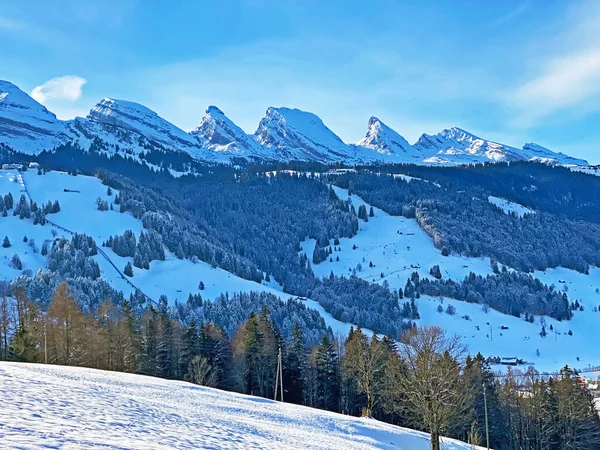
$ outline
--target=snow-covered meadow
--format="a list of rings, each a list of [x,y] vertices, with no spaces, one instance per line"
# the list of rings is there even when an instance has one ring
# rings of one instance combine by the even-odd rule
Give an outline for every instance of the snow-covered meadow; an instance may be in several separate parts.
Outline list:
[[[511,214],[514,213],[517,217],[521,218],[527,214],[535,214],[535,210],[532,209],[515,202],[510,201],[503,198],[492,196],[488,196],[488,201],[493,204],[499,208],[507,214]]]
[[[383,423],[372,419],[358,418],[300,406],[203,387],[180,381],[172,381],[138,375],[61,366],[0,362],[0,441],[2,448],[36,449],[49,448],[166,449],[241,449],[387,449],[426,450],[430,448],[429,437],[424,433]],[[443,439],[442,448],[447,450],[474,449],[470,445],[450,439]]]
[[[565,365],[581,369],[591,366],[600,366],[600,348],[596,343],[597,328],[600,324],[600,268],[591,268],[589,275],[560,267],[532,274],[544,283],[566,291],[571,301],[577,301],[584,306],[584,311],[575,311],[573,320],[560,322],[548,317],[536,317],[533,324],[519,318],[489,309],[485,312],[481,305],[444,298],[423,297],[417,301],[420,317],[417,325],[439,325],[450,333],[461,336],[471,354],[479,352],[487,356],[517,357],[531,363],[540,371],[554,371]],[[472,258],[451,254],[445,258],[434,245],[431,238],[421,229],[416,220],[388,214],[374,206],[374,216],[367,222],[360,221],[359,233],[352,238],[340,238],[341,251],[333,252],[332,259],[311,266],[316,275],[323,277],[331,273],[348,276],[354,273],[363,279],[381,284],[386,280],[391,289],[403,288],[413,272],[417,271],[421,277],[431,277],[428,270],[434,265],[439,265],[444,278],[461,281],[471,272],[483,275],[492,274],[489,258]],[[517,204],[503,204],[507,212],[528,213],[536,212]],[[302,244],[303,251],[311,258],[316,241],[307,238]],[[365,205],[368,211],[371,206],[358,196],[352,195],[350,199],[357,210],[360,205]],[[445,311],[449,303],[455,307],[456,315],[437,312],[440,303]],[[347,190],[332,186],[340,199],[349,199]],[[545,337],[539,336],[544,323],[549,334]],[[517,206],[527,210],[519,210]]]
[[[536,317],[534,323],[493,311],[484,312],[480,305],[445,299],[443,308],[452,303],[457,312],[454,316],[436,312],[441,299],[422,298],[418,302],[420,325],[440,325],[450,332],[462,336],[470,352],[503,357],[516,356],[534,364],[538,370],[553,371],[566,364],[578,368],[600,365],[600,349],[595,343],[596,330],[600,319],[600,268],[591,268],[588,276],[562,267],[532,274],[545,283],[567,291],[569,298],[583,305],[585,311],[576,311],[572,321],[558,322],[549,318]],[[311,267],[317,276],[328,276],[332,270],[337,275],[349,275],[356,271],[356,275],[372,282],[382,283],[386,280],[391,289],[404,288],[406,281],[415,270],[423,277],[428,277],[430,268],[436,264],[440,266],[443,277],[460,281],[471,271],[483,275],[492,273],[489,258],[471,258],[455,255],[444,257],[414,219],[392,216],[374,207],[375,216],[367,222],[360,221],[359,233],[351,239],[342,238],[340,243],[341,251],[333,252],[332,259]],[[56,172],[40,175],[31,170],[20,175],[16,170],[0,171],[0,194],[11,192],[16,202],[24,192],[23,179],[31,196],[37,203],[58,200],[61,206],[60,213],[48,215],[48,219],[69,230],[90,235],[100,244],[111,235],[121,234],[129,228],[138,236],[143,228],[141,222],[128,213],[119,213],[117,204],[114,211],[98,211],[95,199],[101,198],[110,204],[118,192],[108,197],[106,187],[96,178]],[[134,268],[134,275],[130,280],[152,298],[156,299],[162,294],[166,294],[170,302],[185,301],[190,293],[199,294],[210,300],[225,292],[267,291],[284,298],[290,298],[276,282],[261,284],[242,279],[228,272],[201,262],[194,263],[186,259],[180,260],[167,250],[165,261],[152,261],[149,270]],[[8,217],[0,218],[0,237],[8,236],[12,245],[8,248],[0,248],[0,279],[11,280],[23,272],[11,266],[12,255],[17,253],[23,262],[23,270],[35,271],[46,266],[46,258],[39,253],[42,242],[65,234],[54,227],[34,225],[31,220],[21,220],[10,211]],[[96,260],[100,266],[103,278],[127,295],[134,290],[103,257],[97,255]],[[335,333],[346,335],[351,325],[336,320],[315,301],[304,299],[306,306],[318,310]],[[111,260],[122,270],[130,259],[118,256],[109,248],[104,248]],[[314,245],[313,239],[302,242],[303,251],[311,258]],[[356,209],[363,203],[369,211],[370,205],[354,194],[351,198]],[[540,337],[542,322],[555,329],[544,338]],[[23,239],[24,235],[36,242],[37,254]],[[334,187],[340,199],[349,198],[346,190]],[[206,289],[199,291],[200,280]]]
[[[99,211],[95,200],[99,198],[111,204],[118,193],[117,189],[109,196],[105,185],[97,178],[81,175],[73,176],[63,172],[51,171],[42,176],[32,169],[21,174],[17,170],[0,171],[0,194],[11,192],[16,202],[25,191],[24,181],[33,200],[40,204],[44,202],[58,200],[61,208],[60,212],[47,216],[49,220],[68,230],[92,236],[99,245],[111,235],[123,234],[125,230],[131,229],[138,238],[143,228],[142,223],[130,214],[119,212],[119,205],[113,205],[114,210]],[[186,301],[190,293],[202,295],[204,299],[212,300],[223,293],[258,291],[270,292],[284,299],[295,298],[284,293],[276,282],[260,284],[236,276],[224,270],[200,261],[195,263],[187,259],[179,259],[169,251],[165,251],[166,261],[151,261],[149,270],[134,268],[134,276],[129,280],[155,301],[162,294],[166,295],[171,303]],[[22,220],[12,216],[12,210],[6,218],[0,218],[0,240],[6,234],[13,245],[9,248],[0,248],[0,278],[9,281],[23,273],[11,266],[11,256],[17,252],[23,263],[23,270],[36,271],[47,266],[46,258],[40,255],[39,249],[44,241],[54,239],[53,233],[70,238],[69,234],[48,224],[44,226],[36,225],[30,220]],[[97,254],[94,258],[100,266],[102,278],[108,281],[112,286],[128,295],[133,291],[133,287],[127,283],[107,260]],[[351,325],[336,320],[315,301],[304,298],[305,305],[318,311],[336,334],[346,335]],[[110,248],[104,248],[106,253],[114,264],[122,271],[127,262],[133,262],[133,258],[117,256]],[[39,251],[35,254],[31,247],[22,241],[25,235],[34,240]],[[204,290],[199,289],[200,280],[204,283]]]

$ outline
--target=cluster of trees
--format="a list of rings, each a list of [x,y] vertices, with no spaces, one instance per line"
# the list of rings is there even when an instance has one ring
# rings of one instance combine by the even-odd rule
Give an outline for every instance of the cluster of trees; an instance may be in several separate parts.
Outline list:
[[[246,320],[249,312],[257,314],[264,308],[269,309],[271,319],[276,325],[284,339],[290,339],[295,325],[300,326],[303,331],[304,339],[311,345],[318,342],[324,334],[333,335],[331,329],[327,327],[323,318],[316,310],[306,307],[300,298],[296,300],[290,299],[285,301],[272,294],[263,292],[249,292],[247,293],[223,294],[213,301],[203,302],[199,295],[191,296],[187,303],[176,305],[176,316],[184,323],[190,323],[193,319],[197,322],[212,322],[218,324],[225,332],[229,336],[233,335],[239,324]]]
[[[391,333],[395,336],[413,324],[402,320],[412,318],[402,316],[403,306],[398,304],[398,298],[385,287],[371,287],[364,281],[344,277],[334,280],[318,280],[312,272],[311,263],[299,246],[308,236],[318,241],[311,262],[316,263],[332,257],[331,241],[337,249],[340,237],[351,237],[358,231],[358,218],[353,206],[347,201],[340,200],[332,189],[318,179],[302,175],[279,175],[275,177],[253,176],[248,173],[236,176],[215,174],[200,178],[183,177],[161,182],[160,187],[143,185],[125,177],[102,171],[100,175],[104,182],[120,192],[120,210],[129,212],[142,220],[144,228],[160,236],[165,246],[181,258],[198,259],[257,282],[272,276],[283,285],[284,291],[295,295],[317,299],[329,313],[338,319],[359,324],[363,327]],[[121,252],[122,256],[131,256],[134,248],[134,236],[130,232],[126,249]],[[371,305],[390,305],[381,308]],[[357,298],[364,294],[363,301]],[[110,241],[105,244],[114,247]]]
[[[359,324],[363,327],[398,338],[402,332],[415,326],[412,320],[419,318],[417,308],[414,302],[406,302],[401,306],[398,293],[390,291],[387,287],[368,282],[360,278],[352,276],[348,278],[332,276],[324,278],[312,292],[312,299],[316,301],[335,318],[346,323]]]
[[[416,219],[420,225],[432,238],[437,248],[473,257],[487,256],[516,269],[527,272],[561,266],[587,273],[590,265],[600,266],[600,218],[597,212],[584,213],[570,201],[559,199],[571,197],[570,182],[560,186],[553,182],[555,191],[545,194],[552,189],[547,181],[543,182],[546,189],[538,194],[537,183],[542,183],[542,175],[514,184],[514,192],[529,191],[525,204],[534,208],[541,207],[535,214],[529,214],[521,218],[506,214],[486,200],[489,194],[503,195],[516,201],[522,200],[521,196],[509,195],[506,189],[489,191],[487,185],[480,186],[470,184],[467,190],[462,179],[469,170],[438,169],[439,173],[444,173],[440,184],[414,179],[409,182],[402,179],[370,172],[348,173],[329,179],[340,186],[348,188],[351,182],[354,192],[373,205],[393,214]],[[589,180],[594,177],[573,175],[575,179]],[[585,182],[591,191],[596,191],[591,182]],[[560,206],[554,208],[549,205],[554,202]],[[586,200],[581,203],[587,205],[591,202]]]
[[[118,255],[124,257],[133,257],[133,266],[140,268],[149,269],[150,262],[156,260],[165,260],[165,254],[161,234],[151,229],[146,232],[142,231],[138,241],[132,230],[126,230],[122,235],[110,236],[102,245],[111,248]]]
[[[98,197],[96,201],[97,209],[101,211],[108,211],[108,210],[113,208],[112,203],[110,204],[110,208],[108,202],[108,201]]]
[[[251,311],[230,335],[216,323],[199,319],[185,323],[174,316],[163,296],[156,307],[151,306],[139,313],[126,301],[118,306],[106,299],[92,312],[83,311],[65,282],[56,289],[47,309],[28,299],[24,290],[16,289],[13,297],[0,297],[0,358],[23,361],[62,364],[123,371],[185,380],[204,385],[270,398],[274,397],[278,355],[281,350],[285,401],[352,415],[362,415],[427,431],[432,436],[432,449],[440,450],[440,435],[452,436],[479,446],[485,444],[484,389],[489,417],[490,446],[501,449],[529,449],[600,448],[600,422],[589,392],[577,382],[576,375],[568,367],[549,379],[542,379],[531,369],[520,378],[509,371],[506,377],[496,380],[483,356],[465,357],[465,349],[456,337],[450,338],[438,327],[411,329],[405,333],[399,346],[389,337],[368,336],[359,329],[351,329],[347,337],[334,338],[327,332],[315,344],[308,343],[299,324],[294,324],[289,335],[283,335],[266,305],[257,312]]]
[[[99,253],[94,239],[84,234],[75,234],[70,241],[65,238],[59,238],[52,242],[52,246],[48,252],[48,270],[64,278],[70,277],[75,278],[80,277],[89,278],[94,281],[100,277],[100,269],[96,261],[92,257]]]
[[[164,184],[159,191],[154,187],[140,185],[122,177],[105,173],[101,176],[105,182],[121,191],[121,211],[127,211],[142,219],[145,229],[153,229],[161,235],[166,246],[174,253],[187,258],[194,256],[203,261],[225,269],[247,279],[259,281],[267,274],[273,275],[290,293],[307,296],[314,285],[315,281],[311,271],[301,263],[298,256],[299,244],[308,237],[327,242],[336,237],[354,236],[358,228],[358,221],[349,204],[338,199],[334,192],[318,180],[302,176],[257,177],[246,174],[238,178],[216,176],[197,178],[182,177]]]
[[[400,168],[402,173],[437,182],[445,187],[459,190],[478,191],[484,190],[492,195],[510,200],[537,210],[545,211],[552,214],[590,222],[600,223],[600,187],[595,176],[573,171],[566,167],[530,162],[518,161],[507,163],[492,163],[468,166],[448,167],[422,166],[405,166]],[[399,168],[379,167],[378,171],[386,171],[390,173],[397,173]]]
[[[40,207],[33,201],[28,201],[23,193],[15,204],[12,194],[8,193],[9,194],[0,197],[0,209],[2,212],[2,216],[6,217],[8,215],[8,211],[14,208],[13,212],[13,216],[17,216],[21,219],[29,219],[33,217],[34,225],[40,224],[44,225],[46,221],[45,216],[48,214],[56,213],[60,211],[60,206],[57,200],[53,202],[49,201]]]
[[[498,311],[518,317],[522,315],[532,315],[549,316],[559,320],[569,320],[572,316],[572,309],[566,293],[557,290],[552,286],[548,286],[530,275],[517,272],[502,271],[501,273],[485,276],[477,275],[472,272],[460,283],[449,279],[420,279],[414,276],[408,281],[419,293],[436,297],[441,296],[474,303],[484,304]]]

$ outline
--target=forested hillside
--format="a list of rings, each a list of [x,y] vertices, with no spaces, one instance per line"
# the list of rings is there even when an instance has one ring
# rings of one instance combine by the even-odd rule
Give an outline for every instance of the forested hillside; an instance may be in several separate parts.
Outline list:
[[[527,272],[560,266],[586,273],[591,265],[598,266],[600,262],[600,227],[598,223],[598,210],[590,194],[598,190],[597,177],[528,164],[524,167],[532,166],[529,176],[519,176],[523,165],[506,166],[506,172],[514,168],[515,174],[506,175],[507,185],[500,189],[497,182],[479,183],[481,167],[437,169],[444,175],[437,178],[433,168],[429,178],[407,180],[370,171],[330,177],[331,181],[356,193],[372,204],[392,214],[416,218],[420,225],[432,238],[436,246],[443,252],[454,252],[474,257],[487,256],[513,268]],[[534,208],[537,212],[521,217],[505,213],[487,200],[487,195],[502,195],[515,202],[526,199],[525,205]],[[405,172],[428,175],[426,169],[411,167]],[[554,169],[559,175],[557,183],[547,183]],[[585,213],[579,205],[589,205]],[[568,181],[560,182],[562,177],[567,177]],[[439,178],[443,184],[434,181]]]
[[[494,423],[489,437],[496,448],[528,446],[595,444],[600,428],[588,391],[577,383],[574,369],[542,376],[532,367],[524,379],[517,373],[495,378],[492,367],[503,355],[494,351],[469,358],[462,343],[438,327],[422,327],[422,305],[431,324],[430,301],[439,298],[436,326],[460,319],[466,334],[491,340],[490,318],[474,324],[467,313],[453,319],[456,302],[480,306],[484,318],[490,308],[531,328],[539,341],[558,329],[546,328],[546,320],[566,324],[560,339],[584,339],[594,327],[590,322],[580,334],[575,319],[595,320],[600,300],[582,297],[580,286],[573,286],[574,298],[566,281],[542,282],[542,270],[555,267],[572,277],[591,277],[585,292],[592,292],[600,253],[600,225],[594,215],[574,207],[570,199],[597,188],[596,178],[535,164],[492,165],[513,187],[479,181],[482,167],[436,169],[409,167],[373,167],[358,171],[317,166],[298,172],[296,163],[287,167],[213,167],[196,176],[171,177],[166,171],[155,172],[120,157],[111,159],[94,155],[87,170],[98,178],[84,176],[70,166],[69,174],[54,172],[52,163],[38,169],[3,171],[0,226],[7,235],[3,247],[0,322],[0,358],[20,361],[43,362],[118,370],[182,380],[265,397],[274,397],[278,351],[281,347],[286,401],[353,415],[362,414],[428,431],[435,438],[443,434],[481,445],[484,428],[481,406],[484,379]],[[432,420],[430,406],[417,400],[422,393],[456,405]],[[428,352],[428,339],[437,342],[431,366],[422,367],[417,359]],[[174,287],[169,274],[182,271],[193,279]],[[429,391],[428,377],[443,372],[446,382]],[[572,419],[561,412],[575,404],[585,407]],[[546,180],[556,169],[563,186],[554,186]],[[513,339],[502,323],[496,340]],[[379,242],[372,233],[385,231],[395,237]],[[585,349],[586,364],[593,363],[594,349]],[[103,160],[100,170],[91,170],[97,156]],[[64,151],[56,159],[57,166],[66,162]],[[569,438],[557,432],[569,426]],[[430,255],[417,264],[419,253]],[[548,420],[555,425],[540,430]],[[524,401],[521,391],[532,393]]]

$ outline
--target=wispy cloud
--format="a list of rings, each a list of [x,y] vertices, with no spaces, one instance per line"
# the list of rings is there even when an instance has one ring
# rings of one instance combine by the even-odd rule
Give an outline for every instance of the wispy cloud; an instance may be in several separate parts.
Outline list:
[[[8,30],[11,31],[20,29],[24,25],[20,22],[6,17],[0,17],[0,29]]]
[[[533,5],[533,1],[528,1],[522,3],[508,12],[492,21],[491,24],[493,26],[497,26],[505,24],[518,17],[522,14],[529,10]]]
[[[73,75],[67,75],[65,76],[53,78],[34,88],[30,94],[32,98],[41,103],[45,103],[49,100],[62,100],[75,101],[81,97],[82,93],[82,87],[88,81],[84,78]]]
[[[562,112],[574,115],[590,112],[600,107],[600,9],[596,3],[585,3],[577,12],[576,16],[571,20],[569,28],[563,33],[557,41],[548,43],[557,47],[558,51],[550,51],[538,63],[539,69],[521,84],[514,87],[505,97],[505,101],[515,113],[509,124],[516,128],[527,129],[540,124],[545,119]]]

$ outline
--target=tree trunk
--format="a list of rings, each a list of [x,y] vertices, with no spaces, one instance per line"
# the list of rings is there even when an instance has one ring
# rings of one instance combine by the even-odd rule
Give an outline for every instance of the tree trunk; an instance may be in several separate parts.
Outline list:
[[[439,431],[435,430],[437,431],[432,430],[430,440],[431,438],[431,450],[440,450],[440,438]]]

